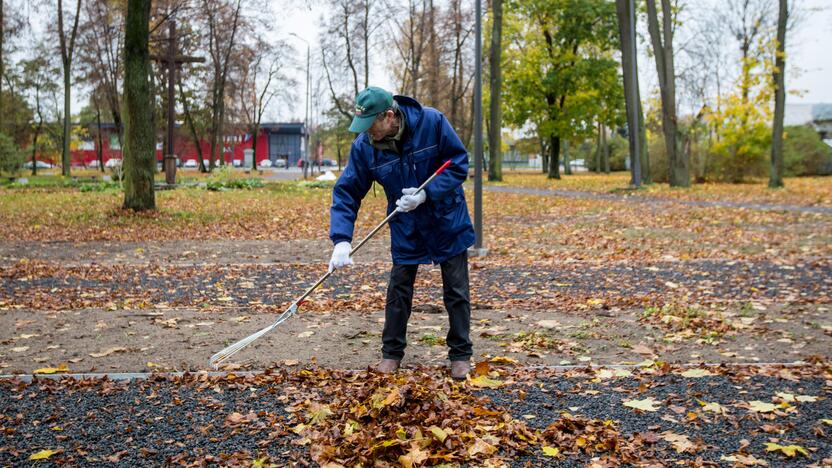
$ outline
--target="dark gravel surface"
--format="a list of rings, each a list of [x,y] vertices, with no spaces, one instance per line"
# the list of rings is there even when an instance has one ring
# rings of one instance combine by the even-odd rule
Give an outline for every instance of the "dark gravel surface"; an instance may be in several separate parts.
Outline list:
[[[515,265],[511,269],[485,264],[471,270],[472,294],[476,303],[494,304],[509,299],[530,308],[547,307],[586,297],[604,297],[611,304],[629,305],[656,297],[668,298],[685,297],[704,303],[764,299],[794,302],[832,303],[832,263],[827,258],[786,265],[769,262],[701,261],[638,263],[616,263],[598,266],[577,265],[531,266]],[[103,306],[113,298],[121,300],[132,298],[149,302],[185,306],[213,303],[224,305],[245,305],[257,300],[264,304],[284,304],[300,294],[323,273],[323,266],[285,264],[270,266],[161,267],[112,266],[49,268],[22,273],[10,268],[0,268],[0,300],[13,305],[65,308]],[[369,264],[333,276],[326,283],[319,298],[346,300],[374,291],[383,293],[389,272],[387,265]],[[421,282],[416,293],[439,298],[440,273],[437,267],[423,267],[417,281]]]
[[[729,463],[719,460],[722,455],[729,456],[737,453],[744,438],[749,444],[745,452],[766,461],[773,467],[786,466],[805,466],[813,462],[821,464],[823,459],[832,457],[832,426],[825,426],[820,422],[832,413],[832,388],[821,379],[804,379],[798,382],[763,376],[756,376],[741,381],[722,376],[691,378],[670,374],[650,378],[650,389],[639,388],[641,381],[627,378],[594,382],[578,379],[542,378],[533,385],[481,392],[491,398],[494,406],[508,408],[514,417],[524,419],[530,427],[543,430],[564,411],[592,419],[613,420],[622,435],[628,437],[648,431],[659,433],[667,431],[687,436],[691,441],[704,444],[704,449],[691,453],[677,454],[666,441],[660,439],[656,444],[659,454],[644,453],[645,459],[655,458],[669,464],[679,460],[693,461],[699,459],[725,465]],[[820,397],[818,402],[796,403],[798,411],[782,416],[767,417],[730,404],[756,400],[771,402],[776,392]],[[791,460],[778,453],[765,453],[765,443],[774,441],[782,445],[796,444],[813,451],[810,458],[799,456]],[[657,412],[639,412],[623,405],[623,400],[644,399],[649,396],[662,403]],[[723,417],[702,410],[697,400],[719,403],[731,412]],[[524,466],[527,461],[536,466],[550,466],[551,460],[538,455],[516,460],[515,466]],[[557,466],[584,466],[592,457],[583,455],[559,461]],[[762,427],[767,424],[783,429],[782,434],[764,432]],[[686,417],[688,412],[698,412],[697,418],[692,420]],[[819,427],[827,435],[821,436],[815,432]],[[521,388],[525,393],[523,398],[517,396]],[[534,419],[525,419],[523,415],[535,415]],[[587,393],[597,391],[596,396]]]
[[[110,381],[37,381],[29,385],[16,381],[0,381],[0,465],[26,465],[30,455],[44,449],[63,450],[50,458],[48,462],[89,465],[153,466],[180,461],[238,465],[264,458],[281,466],[310,459],[306,446],[297,444],[298,437],[290,431],[287,409],[299,389],[279,378],[254,381],[235,380],[158,380],[117,383]],[[662,439],[639,454],[645,460],[657,460],[669,465],[697,460],[725,465],[719,458],[737,453],[744,438],[748,443],[746,452],[775,466],[822,466],[824,458],[832,457],[832,429],[819,421],[832,415],[832,386],[821,378],[805,378],[799,381],[757,375],[743,378],[722,375],[702,378],[686,378],[673,374],[600,380],[589,377],[544,376],[495,390],[475,391],[491,400],[491,407],[503,408],[533,428],[543,430],[565,411],[587,419],[613,420],[623,440],[644,432],[683,434],[701,446],[693,453],[677,453]],[[776,392],[816,396],[818,401],[793,404],[796,409],[785,414],[762,416],[742,407],[742,402],[757,400],[771,402]],[[513,466],[583,466],[592,459],[590,455],[566,453],[556,461],[535,448],[531,453],[514,461]],[[810,457],[787,458],[780,454],[764,452],[765,443],[775,441],[782,445],[797,444],[811,450]],[[649,396],[662,403],[657,412],[641,412],[622,406],[625,399],[643,399]],[[722,416],[702,411],[698,400],[721,403],[731,413]]]
[[[110,381],[83,381],[66,384],[43,380],[29,385],[6,381],[0,384],[0,441],[0,466],[27,465],[29,455],[45,449],[64,451],[49,458],[50,462],[92,466],[110,466],[117,461],[120,466],[158,466],[179,460],[190,462],[213,456],[216,463],[235,464],[233,456],[240,462],[267,457],[272,463],[285,464],[294,458],[305,459],[305,448],[290,444],[297,437],[283,429],[286,413],[283,405],[275,399],[283,392],[280,384],[254,387],[224,383],[217,385],[202,385],[198,382],[180,384],[166,380],[117,383]],[[243,416],[245,422],[236,425],[225,419],[235,412]]]

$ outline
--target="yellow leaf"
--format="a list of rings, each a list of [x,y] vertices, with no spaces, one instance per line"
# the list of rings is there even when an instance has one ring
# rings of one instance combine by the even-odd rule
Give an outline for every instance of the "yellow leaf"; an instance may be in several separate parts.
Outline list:
[[[559,448],[547,446],[542,447],[542,449],[545,456],[555,457],[559,455]]]
[[[717,402],[710,402],[698,401],[702,406],[704,411],[713,412],[719,414],[728,414],[728,410]]]
[[[396,430],[396,436],[401,440],[406,440],[407,438],[407,432],[402,428],[400,428]]]
[[[807,450],[801,446],[795,445],[782,446],[778,444],[774,443],[766,443],[766,451],[768,452],[779,451],[789,457],[794,457],[798,453],[808,457],[809,455]]]
[[[825,424],[832,426],[832,419],[822,419],[821,421]]]
[[[476,387],[485,388],[498,388],[503,385],[503,382],[493,379],[488,378],[486,375],[482,375],[472,378],[468,377],[468,383]]]
[[[34,374],[51,374],[67,372],[69,371],[67,364],[62,364],[55,368],[51,367],[44,368],[40,368],[33,371]]]
[[[488,361],[495,364],[508,364],[515,365],[519,363],[519,361],[510,357],[504,356],[495,356]]]
[[[777,392],[776,395],[778,397],[783,401],[786,402],[796,402],[795,397],[793,394],[781,392]]]
[[[749,410],[761,413],[767,413],[772,412],[777,408],[774,404],[763,402],[758,400],[754,400],[749,402]]]
[[[687,451],[693,451],[695,445],[690,441],[688,437],[684,435],[676,434],[670,431],[666,431],[661,434],[662,439],[672,444],[673,448],[679,453],[683,453]]]
[[[661,404],[651,397],[647,398],[642,400],[628,400],[623,402],[624,406],[644,411],[654,412],[658,409],[654,406]]]
[[[697,368],[698,369],[691,369],[681,373],[681,376],[688,378],[698,378],[710,376],[716,375],[715,374],[705,369],[701,369]]]
[[[447,433],[441,428],[438,427],[434,425],[429,427],[430,432],[438,439],[440,443],[443,443],[447,437]]]
[[[47,459],[58,452],[52,450],[46,449],[47,450],[42,450],[31,455],[30,455],[29,459],[30,461]]]

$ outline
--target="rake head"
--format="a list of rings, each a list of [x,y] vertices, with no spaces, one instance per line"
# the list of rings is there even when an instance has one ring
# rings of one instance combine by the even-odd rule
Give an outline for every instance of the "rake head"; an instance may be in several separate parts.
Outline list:
[[[271,331],[296,312],[298,308],[298,304],[294,303],[277,318],[275,322],[253,334],[230,345],[213,355],[209,360],[209,364],[216,370],[227,360],[232,356],[243,349],[262,336]]]

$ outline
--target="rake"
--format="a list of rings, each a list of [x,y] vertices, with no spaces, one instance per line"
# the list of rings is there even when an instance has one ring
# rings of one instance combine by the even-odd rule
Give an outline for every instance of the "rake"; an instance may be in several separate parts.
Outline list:
[[[259,338],[273,330],[297,312],[299,307],[305,302],[306,298],[332,274],[335,270],[330,270],[322,276],[298,298],[271,324],[259,331],[228,346],[212,356],[209,360],[209,364],[216,369],[224,362]],[[350,252],[350,258],[371,238],[399,212],[396,208],[388,216],[362,239]],[[421,192],[429,183],[453,163],[449,159],[441,166],[419,187],[415,193]]]

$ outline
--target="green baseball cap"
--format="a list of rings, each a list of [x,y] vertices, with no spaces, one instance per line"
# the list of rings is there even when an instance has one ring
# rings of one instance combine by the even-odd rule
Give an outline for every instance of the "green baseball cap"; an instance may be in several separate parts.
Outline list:
[[[367,131],[372,125],[377,115],[382,112],[391,107],[393,103],[393,94],[379,87],[371,86],[360,92],[355,99],[355,114],[348,131],[356,133],[361,133]]]

